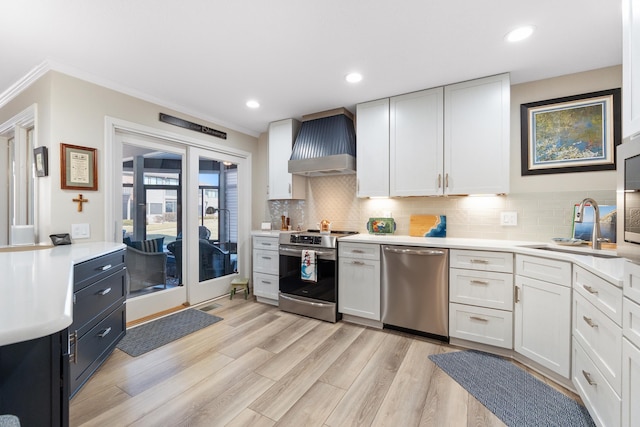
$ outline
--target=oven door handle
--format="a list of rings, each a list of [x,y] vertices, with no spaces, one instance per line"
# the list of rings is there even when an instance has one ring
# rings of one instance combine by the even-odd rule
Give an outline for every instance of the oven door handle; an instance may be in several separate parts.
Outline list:
[[[291,255],[296,256],[301,258],[302,256],[302,249],[296,248],[284,247],[280,247],[278,252],[282,255]],[[335,255],[335,251],[325,251],[312,249],[316,252],[317,257],[318,256],[333,256]]]
[[[334,305],[332,304],[334,303],[329,303],[313,302],[296,298],[288,296],[280,292],[279,297],[284,300],[295,302],[295,303],[309,306],[318,307],[326,307]]]

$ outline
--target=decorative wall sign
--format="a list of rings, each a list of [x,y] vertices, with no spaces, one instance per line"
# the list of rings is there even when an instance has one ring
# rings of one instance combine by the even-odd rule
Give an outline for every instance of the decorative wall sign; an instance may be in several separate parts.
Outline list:
[[[621,143],[621,113],[620,88],[524,104],[521,105],[521,174],[526,175],[606,170],[615,170],[615,146]]]
[[[36,176],[41,177],[48,176],[48,151],[47,147],[41,146],[42,147],[37,147],[33,149],[34,155],[34,161]]]
[[[159,120],[166,123],[194,131],[214,136],[223,139],[227,140],[227,133],[185,120],[172,116],[163,113],[159,113]]]
[[[94,191],[98,189],[97,153],[97,149],[65,144],[62,142],[60,155],[61,161],[61,189],[73,189]]]

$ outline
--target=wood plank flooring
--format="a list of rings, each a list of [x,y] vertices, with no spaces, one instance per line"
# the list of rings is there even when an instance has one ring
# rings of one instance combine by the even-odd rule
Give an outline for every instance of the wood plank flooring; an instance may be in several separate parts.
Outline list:
[[[283,312],[274,307],[249,300],[224,298],[215,301],[219,306],[210,311],[224,320],[144,355],[134,358],[117,349],[70,403],[70,426],[275,426],[505,426],[502,422],[426,357],[432,354],[459,350],[448,345],[405,334],[368,328],[343,322],[332,324]]]

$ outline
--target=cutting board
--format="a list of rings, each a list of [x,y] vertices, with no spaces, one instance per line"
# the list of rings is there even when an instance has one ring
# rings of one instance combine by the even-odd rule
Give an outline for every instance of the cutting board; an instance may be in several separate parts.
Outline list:
[[[409,234],[410,236],[419,237],[446,237],[446,215],[410,215]]]

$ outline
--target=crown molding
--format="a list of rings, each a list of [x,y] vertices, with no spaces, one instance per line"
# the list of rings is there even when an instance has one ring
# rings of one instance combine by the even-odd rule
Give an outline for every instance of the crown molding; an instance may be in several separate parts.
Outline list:
[[[32,69],[24,76],[0,94],[0,108],[2,108],[45,74],[52,69],[48,60],[41,63]]]

